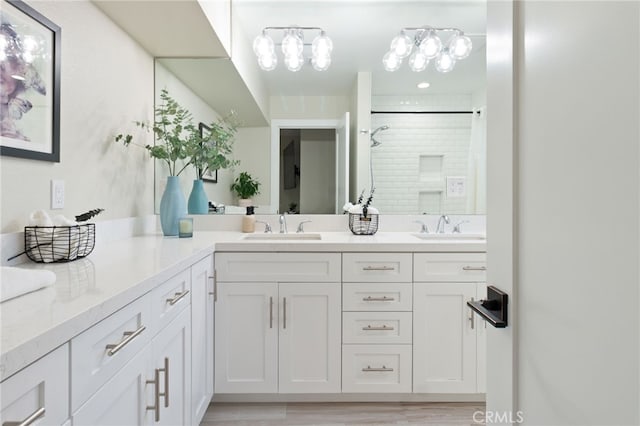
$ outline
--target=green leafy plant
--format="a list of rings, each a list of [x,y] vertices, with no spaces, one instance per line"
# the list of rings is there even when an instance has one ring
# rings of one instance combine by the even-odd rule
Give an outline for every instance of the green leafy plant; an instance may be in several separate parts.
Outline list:
[[[235,192],[240,199],[247,199],[252,197],[260,193],[259,188],[261,184],[256,180],[247,172],[241,172],[239,176],[235,180],[231,186],[231,190]]]
[[[208,170],[213,170],[235,166],[238,162],[231,159],[233,137],[236,131],[236,125],[227,123],[225,119],[209,124],[210,131],[203,135],[198,127],[193,124],[192,114],[169,95],[167,89],[162,89],[160,96],[162,104],[155,109],[155,121],[151,124],[135,120],[135,125],[141,128],[154,133],[156,140],[156,145],[145,145],[144,148],[148,150],[151,157],[162,161],[167,164],[170,176],[179,176],[188,166],[193,165],[199,178]],[[133,136],[129,134],[118,134],[115,138],[115,142],[120,142],[128,147],[133,141]]]

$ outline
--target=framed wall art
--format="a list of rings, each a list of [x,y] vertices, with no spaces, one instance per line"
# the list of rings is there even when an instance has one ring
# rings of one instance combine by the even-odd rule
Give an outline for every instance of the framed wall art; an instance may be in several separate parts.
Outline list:
[[[20,0],[1,0],[3,5],[0,11],[0,155],[55,162],[60,162],[60,84],[61,62],[61,28]]]

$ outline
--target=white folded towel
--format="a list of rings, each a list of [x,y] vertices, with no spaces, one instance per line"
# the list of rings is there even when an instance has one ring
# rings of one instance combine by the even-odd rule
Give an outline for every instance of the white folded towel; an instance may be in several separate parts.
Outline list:
[[[53,285],[56,280],[56,275],[52,271],[44,270],[34,270],[12,267],[0,267],[0,303],[39,289]]]
[[[45,211],[41,210],[37,210],[32,212],[29,218],[29,226],[33,226],[46,227],[54,226],[53,222],[49,215]]]
[[[65,216],[61,215],[57,215],[53,218],[53,222],[55,226],[77,226],[78,224],[77,222],[66,218]]]

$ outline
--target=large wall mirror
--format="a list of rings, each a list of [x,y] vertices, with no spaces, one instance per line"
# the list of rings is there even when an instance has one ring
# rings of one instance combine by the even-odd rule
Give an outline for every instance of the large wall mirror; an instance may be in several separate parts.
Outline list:
[[[288,72],[282,65],[270,72],[258,70],[270,95],[270,117],[261,115],[233,65],[228,59],[203,59],[165,58],[156,60],[156,91],[165,88],[175,92],[177,98],[194,108],[194,118],[205,123],[234,109],[243,123],[237,134],[234,151],[241,164],[233,171],[219,171],[217,183],[204,183],[210,200],[226,204],[226,214],[243,212],[229,187],[234,177],[241,171],[248,171],[261,182],[261,193],[255,199],[259,213],[341,213],[342,200],[375,186],[374,205],[384,214],[484,214],[486,201],[486,54],[485,49],[486,3],[482,1],[464,2],[367,1],[323,2],[288,2],[238,0],[233,2],[232,21],[250,42],[264,27],[292,24],[322,26],[333,41],[332,64],[328,71],[318,72],[307,66],[297,73]],[[406,59],[398,71],[388,72],[383,68],[382,59],[392,39],[402,27],[425,26],[460,28],[472,37],[473,49],[468,57],[458,61],[451,72],[437,72],[432,61],[423,72],[411,72]],[[352,118],[346,136],[351,138],[350,160],[344,160],[344,148],[335,138],[336,128],[302,129],[284,125],[275,133],[272,122],[315,120],[338,123],[348,111]],[[357,75],[364,72],[370,75],[369,92],[357,91]],[[156,181],[156,199],[162,193],[166,172],[157,166]],[[191,174],[182,179],[183,191],[188,197],[192,178]],[[353,118],[368,111],[366,127]],[[428,83],[428,88],[418,88],[418,83]]]

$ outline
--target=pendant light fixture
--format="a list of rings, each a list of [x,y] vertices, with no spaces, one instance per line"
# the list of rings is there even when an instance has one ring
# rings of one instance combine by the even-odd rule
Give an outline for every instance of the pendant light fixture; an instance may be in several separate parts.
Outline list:
[[[276,53],[276,44],[267,32],[279,32],[282,36],[281,42],[277,44],[281,49],[283,56],[283,63],[289,71],[296,72],[300,70],[304,65],[306,61],[310,62],[313,68],[318,71],[324,71],[328,69],[331,63],[331,54],[333,47],[333,43],[322,28],[316,27],[305,27],[291,26],[289,27],[265,27],[260,34],[254,39],[253,48],[258,60],[258,64],[260,68],[266,71],[271,71],[277,67],[278,59]],[[305,46],[309,46],[304,40],[304,31],[312,31],[318,33],[310,44],[311,48],[311,55],[309,59],[305,58],[304,53]]]
[[[383,64],[386,71],[397,71],[401,66],[404,58],[409,57],[408,63],[411,70],[415,72],[420,72],[426,69],[430,61],[435,59],[435,67],[439,72],[446,73],[452,71],[457,61],[468,57],[472,49],[472,41],[462,30],[455,28],[436,28],[428,26],[412,28],[403,28],[398,35],[392,39],[390,50],[383,56]],[[445,34],[452,33],[445,44],[439,34]],[[411,38],[408,34],[413,34]]]

